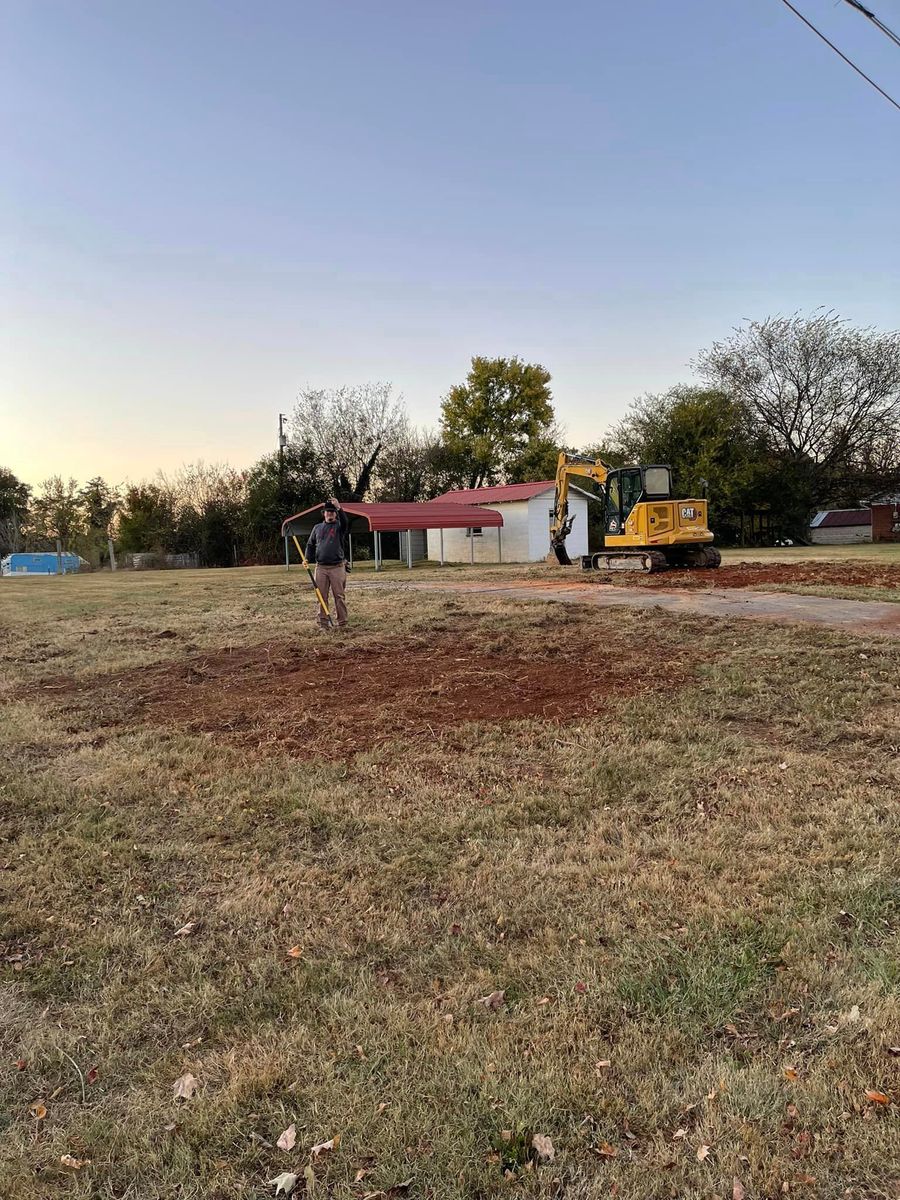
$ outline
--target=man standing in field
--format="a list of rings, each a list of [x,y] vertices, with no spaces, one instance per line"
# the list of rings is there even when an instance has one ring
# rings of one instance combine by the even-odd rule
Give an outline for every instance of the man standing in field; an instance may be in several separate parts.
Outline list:
[[[329,594],[333,591],[337,626],[342,629],[347,623],[347,609],[345,601],[346,567],[344,545],[348,527],[348,520],[338,500],[332,496],[323,506],[323,521],[315,525],[307,542],[306,555],[309,560],[315,562],[315,581],[327,606],[329,602]],[[327,617],[317,599],[317,622],[320,628],[328,628]]]

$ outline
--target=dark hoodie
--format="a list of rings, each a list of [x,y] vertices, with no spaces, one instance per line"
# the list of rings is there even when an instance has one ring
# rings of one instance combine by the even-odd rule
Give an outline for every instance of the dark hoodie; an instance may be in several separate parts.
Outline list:
[[[308,540],[306,548],[306,556],[309,560],[325,566],[335,566],[345,561],[344,542],[348,527],[348,520],[343,510],[337,510],[335,522],[323,521],[315,525]]]

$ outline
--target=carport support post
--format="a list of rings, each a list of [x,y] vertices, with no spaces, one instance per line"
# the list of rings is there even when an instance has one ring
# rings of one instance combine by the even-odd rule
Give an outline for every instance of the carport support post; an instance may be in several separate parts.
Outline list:
[[[285,548],[285,565],[287,571],[290,567],[289,558],[289,547],[288,538],[286,534],[284,538]]]
[[[474,565],[474,528],[469,528],[470,546],[470,565]]]
[[[412,530],[407,530],[407,565],[410,570],[413,566],[412,549],[412,545],[411,538]]]
[[[443,528],[441,528],[439,532],[440,536],[440,565],[443,566],[444,564],[444,545]]]
[[[379,571],[381,568],[381,551],[380,532],[375,530],[374,537],[375,571]]]
[[[502,547],[501,532],[501,528],[498,524],[497,528],[498,540],[498,562],[502,564]]]

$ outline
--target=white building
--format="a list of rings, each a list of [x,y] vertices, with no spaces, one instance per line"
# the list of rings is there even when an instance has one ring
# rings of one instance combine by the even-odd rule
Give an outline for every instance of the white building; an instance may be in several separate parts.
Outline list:
[[[504,522],[499,538],[497,529],[443,529],[443,559],[448,562],[465,562],[496,563],[501,550],[503,562],[543,562],[550,550],[550,534],[555,496],[555,481],[536,482],[450,491],[439,497],[439,501],[480,506],[501,512]],[[596,499],[580,488],[569,486],[569,513],[576,518],[566,544],[572,562],[588,551],[588,503]],[[429,560],[439,561],[441,557],[441,530],[427,530],[427,555]]]

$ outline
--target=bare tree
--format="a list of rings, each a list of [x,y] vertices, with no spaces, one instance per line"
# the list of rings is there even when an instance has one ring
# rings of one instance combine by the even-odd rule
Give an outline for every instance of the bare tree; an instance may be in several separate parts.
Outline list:
[[[239,506],[245,498],[247,473],[239,471],[227,464],[198,462],[184,464],[171,475],[159,472],[157,476],[157,483],[171,499],[177,512],[188,508],[200,513],[212,503],[224,503]]]
[[[391,383],[371,383],[358,386],[333,389],[306,389],[299,394],[291,418],[293,442],[300,449],[311,449],[322,472],[339,498],[361,501],[373,486],[377,462],[383,451],[397,442],[406,430],[406,417],[402,398],[393,396]]]
[[[700,355],[696,364],[702,376],[744,404],[774,450],[814,468],[816,500],[826,500],[833,489],[865,467],[874,443],[898,444],[900,429],[900,332],[881,333],[871,328],[854,328],[831,311],[821,311],[807,317],[798,314],[747,323]]]

